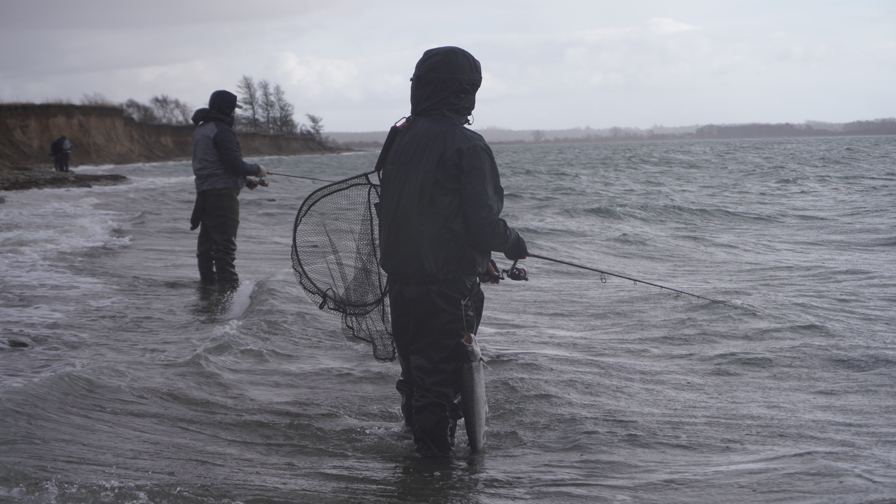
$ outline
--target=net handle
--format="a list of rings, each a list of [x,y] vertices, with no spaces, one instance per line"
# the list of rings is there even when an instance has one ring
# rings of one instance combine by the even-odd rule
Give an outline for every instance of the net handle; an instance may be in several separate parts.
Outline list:
[[[377,160],[374,171],[376,172],[379,177],[385,165],[386,160],[398,134],[400,128],[404,126],[408,123],[409,119],[408,117],[401,117],[390,129]]]

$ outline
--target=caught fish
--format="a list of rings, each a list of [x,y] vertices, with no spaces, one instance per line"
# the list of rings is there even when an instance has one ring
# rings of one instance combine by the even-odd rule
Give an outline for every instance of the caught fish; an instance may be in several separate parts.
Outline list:
[[[462,381],[461,404],[465,426],[471,450],[475,453],[480,451],[484,448],[486,437],[486,419],[488,408],[485,387],[484,366],[481,351],[475,337],[468,333],[462,341],[464,345],[466,359],[463,363],[462,370]]]

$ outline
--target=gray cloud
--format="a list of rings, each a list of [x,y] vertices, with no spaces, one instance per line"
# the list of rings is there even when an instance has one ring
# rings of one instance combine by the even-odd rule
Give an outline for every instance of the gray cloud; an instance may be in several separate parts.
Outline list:
[[[65,0],[35,0],[17,1],[7,0],[1,6],[0,29],[22,31],[38,29],[54,30],[63,27],[73,27],[81,29],[144,28],[184,25],[208,25],[220,23],[250,23],[294,17],[311,18],[346,9],[353,3],[349,0],[332,0],[325,2],[314,0],[253,0],[249,2],[242,0],[125,0],[95,0],[76,2]]]
[[[408,112],[408,77],[423,50],[440,45],[460,45],[481,59],[485,76],[476,112],[477,124],[525,129],[544,128],[672,125],[717,122],[828,120],[840,121],[896,115],[889,87],[896,77],[896,7],[884,0],[858,0],[847,5],[819,4],[808,0],[732,2],[689,0],[673,3],[649,0],[627,3],[518,0],[461,0],[441,3],[406,0],[291,1],[112,2],[108,0],[88,0],[79,4],[35,0],[0,3],[0,44],[13,50],[0,51],[0,100],[79,99],[83,94],[102,93],[113,100],[140,99],[163,93],[200,106],[212,89],[232,87],[243,74],[280,83],[299,112],[323,116],[330,131],[381,129]]]

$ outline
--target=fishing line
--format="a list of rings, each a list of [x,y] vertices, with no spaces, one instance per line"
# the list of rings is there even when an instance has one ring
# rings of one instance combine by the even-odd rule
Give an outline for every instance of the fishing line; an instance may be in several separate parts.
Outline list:
[[[601,274],[601,281],[604,282],[606,281],[603,275],[607,275],[633,281],[634,282],[652,286],[678,293],[683,294],[714,303],[719,303],[736,308],[740,308],[724,301],[712,299],[702,296],[677,289],[619,274],[613,273],[595,268],[557,259],[530,253],[529,256],[535,258],[566,265],[599,273]]]
[[[330,183],[334,183],[334,181],[304,176],[293,175],[280,173],[276,173],[268,171],[267,174],[270,175],[287,177],[303,179],[311,180]]]

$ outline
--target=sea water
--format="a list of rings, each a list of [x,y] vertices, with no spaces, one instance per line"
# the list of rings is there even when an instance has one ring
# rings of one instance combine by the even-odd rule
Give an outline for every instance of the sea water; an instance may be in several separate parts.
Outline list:
[[[471,456],[461,428],[455,455],[446,460],[420,458],[402,427],[396,390],[397,364],[376,362],[367,346],[344,339],[338,318],[318,310],[302,292],[291,270],[292,225],[299,205],[322,182],[271,175],[270,187],[242,191],[237,267],[243,283],[226,296],[200,288],[195,257],[196,232],[188,230],[194,192],[189,162],[75,168],[82,173],[121,173],[129,178],[122,185],[6,192],[0,208],[0,502],[26,503],[549,502],[843,502],[894,502],[896,491],[896,137],[840,138],[494,146],[505,190],[504,217],[525,236],[531,252],[718,300],[724,304],[540,259],[526,259],[529,281],[486,286],[486,313],[478,336],[487,362],[488,444],[484,454]],[[334,180],[372,170],[377,153],[256,158],[272,172]]]

